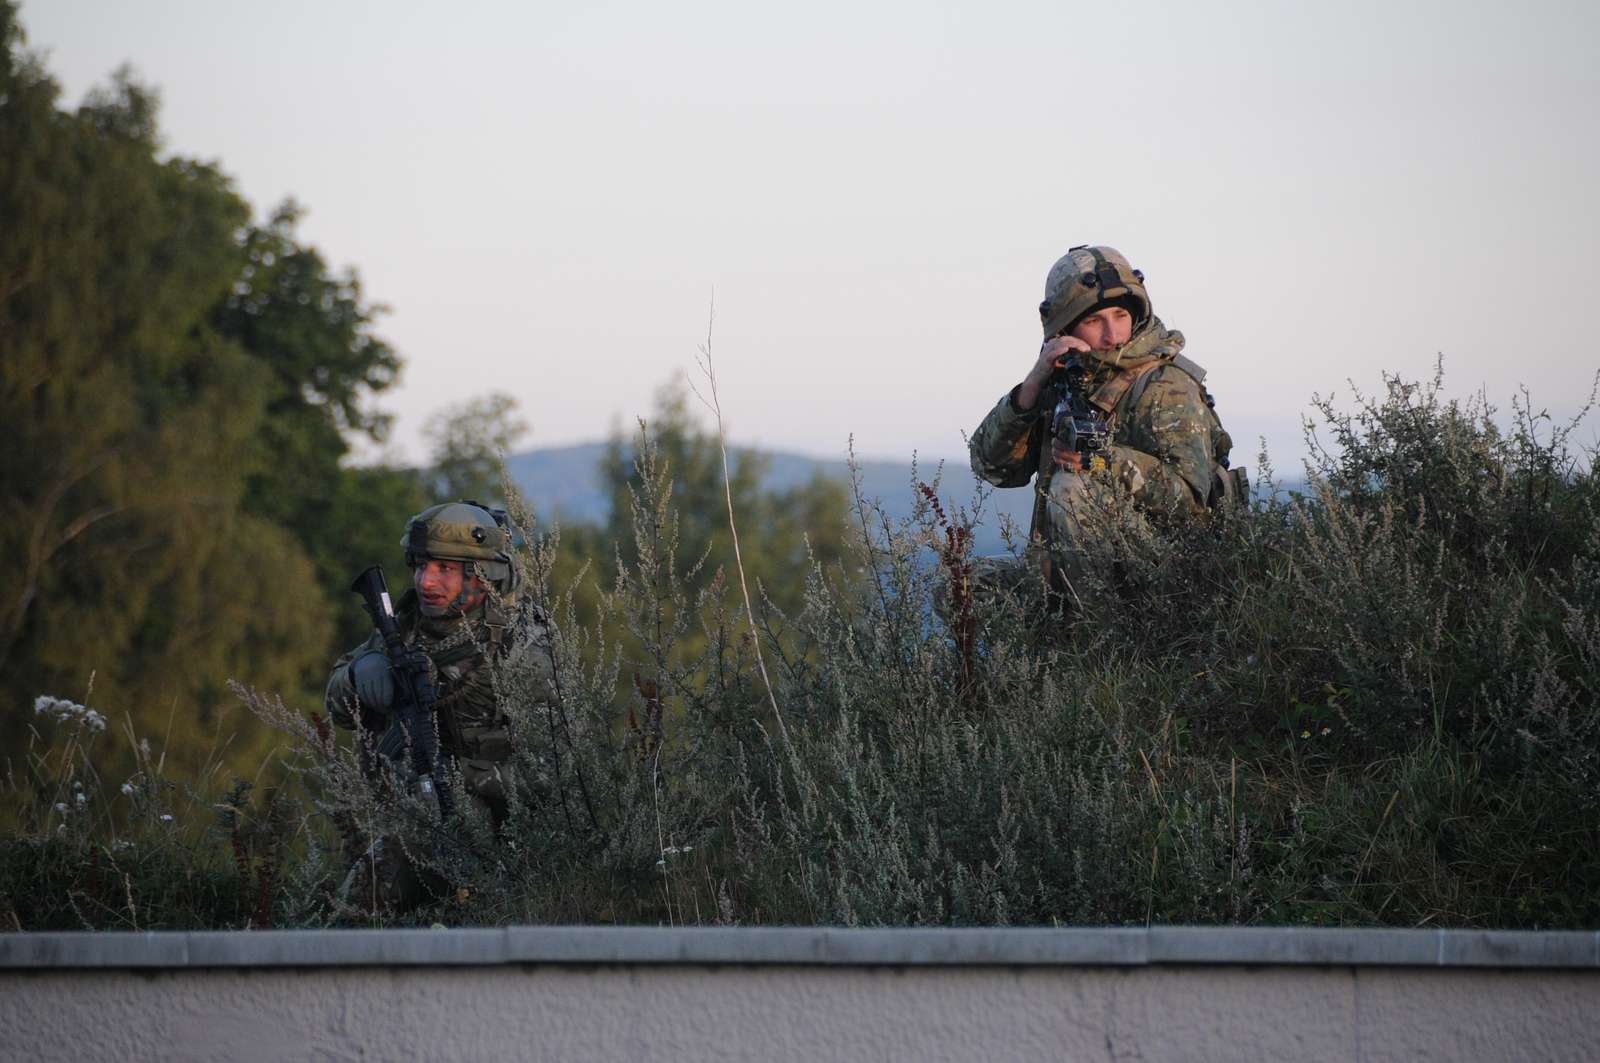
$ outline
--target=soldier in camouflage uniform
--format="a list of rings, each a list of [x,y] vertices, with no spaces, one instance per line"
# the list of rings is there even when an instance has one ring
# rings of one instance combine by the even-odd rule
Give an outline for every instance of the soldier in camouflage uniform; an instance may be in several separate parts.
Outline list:
[[[970,437],[971,466],[984,480],[1001,487],[1023,486],[1034,480],[1036,496],[1029,537],[1051,587],[1069,592],[1088,571],[1100,567],[1113,537],[1140,522],[1140,513],[1159,509],[1198,513],[1244,491],[1243,471],[1226,468],[1231,444],[1202,385],[1204,371],[1181,354],[1185,339],[1153,314],[1143,275],[1111,247],[1080,246],[1072,249],[1049,270],[1040,311],[1045,341],[1024,379],[1001,398]],[[1110,445],[1087,460],[1081,452],[1067,449],[1052,431],[1052,415],[1065,389],[1063,365],[1073,359],[1085,370],[1081,390],[1110,429]],[[1116,517],[1132,501],[1134,512]]]
[[[525,598],[510,554],[512,536],[503,517],[472,501],[438,504],[410,518],[402,541],[414,584],[395,605],[406,644],[428,656],[437,697],[436,713],[441,761],[458,767],[467,796],[499,827],[508,812],[504,772],[512,752],[511,724],[504,709],[510,686],[519,702],[554,702],[554,685],[547,616]],[[406,759],[405,733],[393,714],[397,686],[381,635],[375,631],[364,644],[340,658],[329,677],[324,703],[331,718],[341,728],[360,727],[377,739],[366,754],[375,777],[386,763],[400,766]],[[394,845],[380,839],[352,870],[342,892],[359,904],[375,897],[381,906],[406,909],[425,894],[421,877]]]

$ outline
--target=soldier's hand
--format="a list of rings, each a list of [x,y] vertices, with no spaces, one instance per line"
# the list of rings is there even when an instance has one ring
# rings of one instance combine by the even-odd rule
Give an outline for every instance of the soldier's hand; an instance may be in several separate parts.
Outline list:
[[[432,681],[436,681],[433,671],[433,664],[426,652],[416,646],[412,646],[407,650],[400,669],[406,674],[413,675],[426,676]]]
[[[1051,443],[1053,460],[1058,468],[1070,472],[1080,472],[1084,469],[1083,456],[1078,451],[1067,448],[1059,439],[1052,438]]]
[[[1037,403],[1040,392],[1052,373],[1059,369],[1064,359],[1073,352],[1088,352],[1092,348],[1084,341],[1071,335],[1063,335],[1044,341],[1036,360],[1018,389],[1017,404],[1024,409],[1032,409]]]
[[[394,677],[387,657],[382,651],[368,651],[355,658],[349,668],[351,682],[362,705],[369,709],[386,710],[392,706],[395,695]]]

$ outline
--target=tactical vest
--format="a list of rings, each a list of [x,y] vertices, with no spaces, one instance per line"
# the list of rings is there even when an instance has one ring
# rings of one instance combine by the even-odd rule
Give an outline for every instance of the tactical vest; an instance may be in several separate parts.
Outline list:
[[[1232,469],[1229,463],[1232,445],[1231,437],[1222,426],[1214,407],[1214,398],[1204,386],[1205,369],[1180,352],[1169,358],[1155,358],[1145,363],[1124,370],[1100,386],[1088,400],[1115,421],[1119,408],[1131,415],[1147,388],[1155,372],[1166,366],[1175,367],[1190,376],[1199,388],[1207,410],[1213,459],[1210,491],[1204,501],[1211,508],[1238,501],[1247,501],[1249,497],[1248,479],[1244,468]]]
[[[423,621],[414,589],[408,589],[398,602],[409,645],[423,647],[435,667],[437,696],[435,711],[444,750],[453,755],[478,756],[477,739],[480,733],[502,724],[494,707],[477,704],[485,694],[473,680],[474,673],[503,657],[510,647],[504,637],[510,620],[506,610],[493,593],[486,599],[479,614],[463,619],[458,636],[441,641],[421,633]]]

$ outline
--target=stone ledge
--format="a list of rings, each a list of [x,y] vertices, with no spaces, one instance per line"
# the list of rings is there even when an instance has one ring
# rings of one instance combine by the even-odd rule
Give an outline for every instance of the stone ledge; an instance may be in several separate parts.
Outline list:
[[[240,932],[81,932],[0,934],[0,969],[68,969],[555,965],[761,965],[875,967],[1193,966],[1200,965],[1600,969],[1600,932],[1205,927],[941,929],[558,927],[507,928],[415,930],[295,930]]]

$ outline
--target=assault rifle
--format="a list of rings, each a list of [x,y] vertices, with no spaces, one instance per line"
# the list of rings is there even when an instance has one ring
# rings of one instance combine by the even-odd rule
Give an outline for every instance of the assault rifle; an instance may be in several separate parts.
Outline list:
[[[1075,356],[1070,356],[1055,375],[1061,396],[1054,409],[1051,427],[1052,438],[1060,443],[1064,449],[1080,454],[1082,468],[1086,470],[1105,464],[1104,452],[1110,445],[1111,433],[1106,414],[1088,401],[1085,384],[1087,373]]]
[[[453,798],[445,778],[434,778],[440,756],[434,715],[437,696],[431,679],[427,656],[406,646],[380,565],[374,565],[362,572],[352,584],[351,590],[361,596],[365,606],[384,642],[385,649],[395,680],[396,692],[394,709],[411,751],[411,763],[418,780],[418,788],[425,797],[436,797],[442,821],[448,820],[453,812]]]

